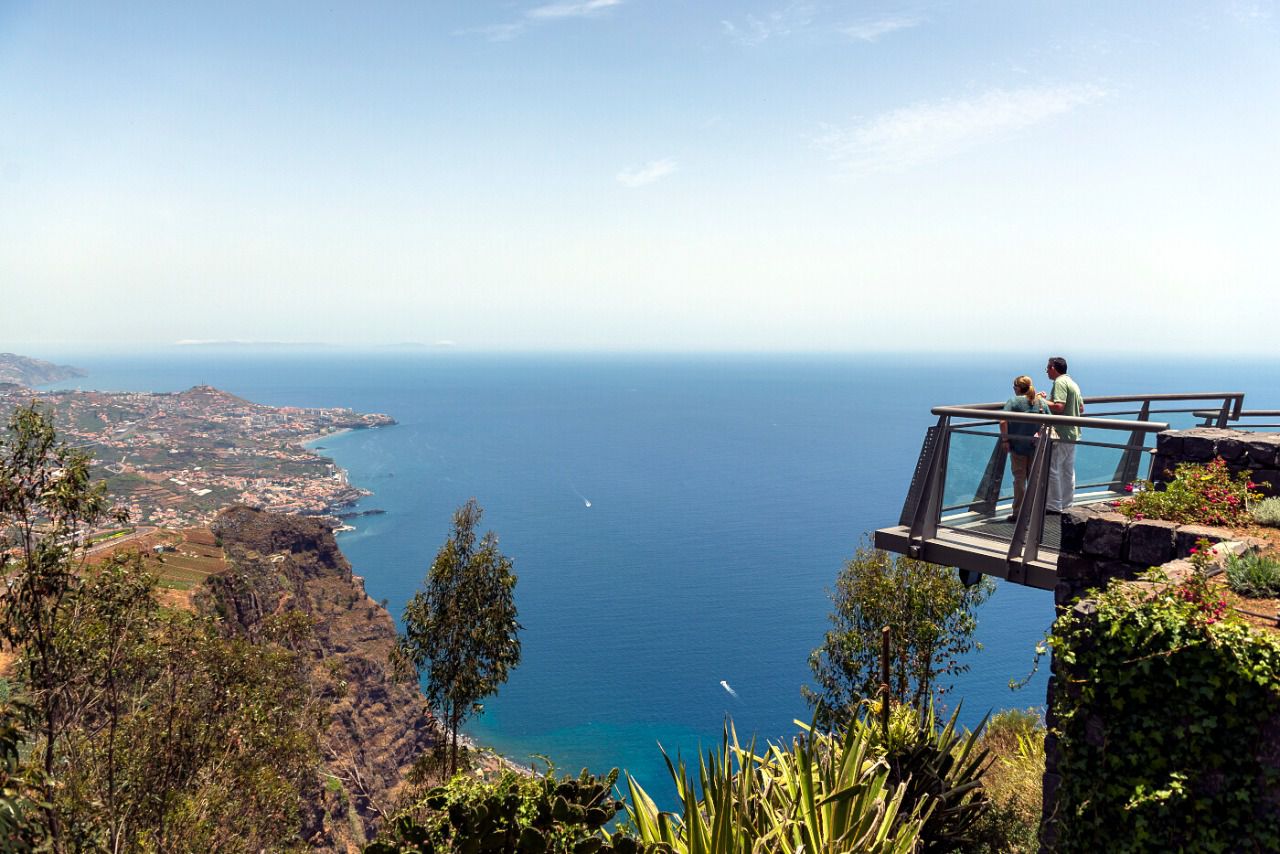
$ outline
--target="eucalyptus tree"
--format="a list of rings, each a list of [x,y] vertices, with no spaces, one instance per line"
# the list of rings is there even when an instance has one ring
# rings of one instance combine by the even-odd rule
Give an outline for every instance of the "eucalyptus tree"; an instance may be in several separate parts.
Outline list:
[[[484,710],[480,700],[495,693],[520,660],[521,650],[514,593],[517,580],[511,560],[500,552],[497,537],[491,530],[477,540],[476,529],[483,512],[473,498],[455,512],[451,534],[439,550],[425,578],[424,587],[408,602],[403,615],[404,633],[400,636],[397,651],[400,663],[408,665],[419,678],[426,676],[426,698],[446,727],[449,739],[448,773],[458,770],[458,729],[467,718]]]
[[[802,687],[804,698],[816,709],[820,721],[831,723],[846,720],[859,702],[877,698],[881,683],[881,638],[884,625],[891,628],[890,677],[891,700],[923,708],[934,696],[944,694],[949,687],[943,680],[969,670],[962,657],[978,645],[973,639],[977,608],[994,590],[994,582],[986,577],[976,586],[966,587],[952,569],[863,546],[841,570],[831,596],[834,608],[829,617],[831,625],[821,646],[811,653],[810,664],[817,688]]]

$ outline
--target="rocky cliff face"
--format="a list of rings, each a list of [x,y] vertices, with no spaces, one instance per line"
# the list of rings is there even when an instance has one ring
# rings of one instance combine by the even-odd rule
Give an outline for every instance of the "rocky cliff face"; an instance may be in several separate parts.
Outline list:
[[[304,820],[304,832],[321,850],[352,850],[373,833],[415,758],[435,744],[439,733],[417,685],[394,681],[388,662],[395,640],[395,625],[385,609],[366,595],[361,577],[355,576],[328,528],[317,520],[269,513],[241,506],[224,509],[211,526],[232,566],[225,574],[210,577],[196,604],[220,614],[229,630],[252,635],[266,616],[295,608],[314,620],[314,635],[310,642],[311,676],[317,695],[329,700],[331,722],[322,752],[327,776],[316,783],[311,812]]]
[[[86,372],[78,368],[62,365],[9,353],[0,353],[0,382],[32,387],[71,378],[88,376]]]

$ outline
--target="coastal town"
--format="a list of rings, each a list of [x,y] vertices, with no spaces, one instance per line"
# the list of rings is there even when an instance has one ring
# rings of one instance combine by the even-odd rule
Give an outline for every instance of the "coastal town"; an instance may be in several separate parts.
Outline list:
[[[162,527],[182,527],[205,524],[225,505],[240,504],[272,511],[325,517],[334,528],[340,524],[336,515],[369,492],[349,484],[346,473],[331,460],[306,447],[309,442],[344,431],[389,426],[396,422],[388,415],[359,413],[345,408],[275,407],[254,403],[207,385],[176,393],[68,391],[37,392],[18,384],[0,384],[0,415],[6,417],[15,408],[36,401],[54,412],[60,438],[91,455],[95,476],[105,481],[112,500],[129,511],[129,523]]]

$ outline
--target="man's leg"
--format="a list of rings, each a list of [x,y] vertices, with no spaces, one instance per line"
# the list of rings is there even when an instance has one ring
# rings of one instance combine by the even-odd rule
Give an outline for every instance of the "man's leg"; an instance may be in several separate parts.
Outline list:
[[[1075,481],[1074,460],[1076,447],[1075,443],[1055,440],[1051,450],[1050,468],[1046,501],[1046,511],[1061,512],[1070,506],[1074,498]]]
[[[1049,512],[1061,512],[1063,508],[1060,499],[1064,448],[1068,444],[1054,439],[1050,451],[1051,455],[1048,476],[1045,509]]]
[[[1060,510],[1065,510],[1070,507],[1074,500],[1075,484],[1075,459],[1077,443],[1064,441],[1061,445],[1062,451],[1062,470],[1059,485],[1061,491],[1059,495]]]

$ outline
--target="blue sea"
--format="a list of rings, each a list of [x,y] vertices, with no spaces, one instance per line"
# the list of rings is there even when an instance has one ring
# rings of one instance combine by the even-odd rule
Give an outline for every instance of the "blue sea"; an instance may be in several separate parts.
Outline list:
[[[687,755],[717,742],[725,719],[732,718],[740,735],[788,736],[809,713],[798,690],[809,679],[808,657],[827,629],[828,594],[840,567],[873,529],[896,524],[932,405],[1004,399],[1015,374],[1042,378],[1045,354],[800,356],[467,355],[452,353],[175,349],[135,354],[39,353],[87,369],[91,375],[55,387],[174,392],[204,382],[271,405],[341,406],[393,415],[398,426],[322,439],[321,448],[372,494],[357,508],[387,511],[358,519],[338,541],[371,593],[398,616],[448,534],[453,509],[475,496],[515,567],[523,653],[521,665],[466,730],[479,741],[521,762],[546,755],[562,770],[625,768],[659,796],[671,791],[659,747]],[[1053,619],[1052,594],[1003,583],[979,612],[978,641],[954,693],[970,726],[992,709],[1043,706],[1047,666],[1016,692],[1008,684],[1032,671],[1035,647]],[[1093,356],[1070,365],[1086,395],[1168,391],[1246,391],[1250,408],[1280,408],[1277,357],[1248,361]]]

